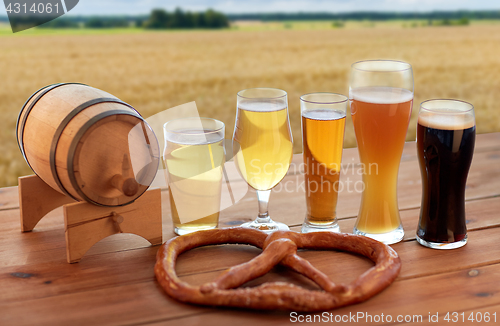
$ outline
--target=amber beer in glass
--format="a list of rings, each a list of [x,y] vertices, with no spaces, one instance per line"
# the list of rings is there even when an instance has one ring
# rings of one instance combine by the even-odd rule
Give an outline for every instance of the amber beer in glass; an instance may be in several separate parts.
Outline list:
[[[398,172],[412,109],[413,97],[413,76],[411,66],[405,62],[377,60],[354,63],[351,70],[350,95],[351,114],[357,141],[363,175],[364,190],[363,190],[360,209],[353,233],[364,235],[388,244],[396,243],[402,240],[404,233],[399,214],[397,191]]]
[[[233,141],[233,153],[237,169],[245,181],[256,191],[259,205],[259,213],[255,221],[242,224],[243,227],[255,228],[268,232],[290,229],[286,224],[274,221],[270,217],[268,213],[268,205],[271,189],[277,185],[287,173],[293,154],[293,144],[288,115],[287,95],[285,91],[271,88],[254,88],[241,91],[237,94],[237,109]]]
[[[302,227],[302,232],[325,231],[340,232],[336,216],[336,212],[344,135],[348,98],[340,94],[328,93],[313,93],[304,95],[300,98],[302,121],[302,133],[304,168],[305,175],[306,217]]]
[[[467,236],[465,210],[465,190],[468,173],[473,156],[475,141],[475,121],[473,105],[465,102],[454,100],[429,100],[421,104],[418,118],[417,131],[417,148],[422,178],[422,200],[419,223],[417,231],[417,241],[424,246],[436,249],[452,249],[461,247],[467,243]]]
[[[165,143],[164,156],[163,156],[169,187],[169,195],[172,218],[175,233],[181,235],[201,230],[217,228],[220,208],[223,167],[225,160],[224,141],[224,124],[218,120],[206,118],[183,118],[169,121],[164,125]]]

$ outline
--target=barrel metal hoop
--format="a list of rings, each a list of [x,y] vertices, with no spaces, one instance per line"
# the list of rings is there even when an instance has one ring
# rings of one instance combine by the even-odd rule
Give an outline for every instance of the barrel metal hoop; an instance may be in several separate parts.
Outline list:
[[[72,185],[76,192],[80,195],[82,199],[90,203],[100,206],[112,206],[110,205],[104,205],[93,200],[88,197],[80,188],[77,181],[75,176],[74,165],[74,158],[78,144],[83,136],[88,130],[92,126],[97,122],[107,117],[114,115],[128,115],[136,117],[142,120],[141,115],[136,111],[132,112],[123,110],[112,110],[103,112],[95,116],[85,123],[78,131],[72,141],[69,148],[68,154],[67,165],[68,174]],[[122,204],[117,206],[123,206]]]
[[[96,98],[88,101],[80,105],[71,111],[63,120],[60,124],[55,132],[51,145],[49,159],[50,157],[50,166],[53,178],[60,189],[67,195],[77,200],[74,196],[69,193],[62,183],[57,172],[56,163],[56,152],[58,143],[62,134],[64,130],[74,117],[76,117],[79,113],[87,108],[96,104],[108,102],[118,103],[126,106],[131,107],[130,105],[116,98]]]
[[[25,103],[22,108],[19,114],[16,125],[16,135],[18,146],[25,160],[30,168],[36,173],[33,169],[27,158],[24,148],[24,131],[26,122],[29,115],[34,106],[45,94],[58,87],[66,85],[78,85],[89,86],[81,83],[58,83],[56,84],[52,84],[41,88],[31,95],[29,99]],[[33,101],[30,105],[26,108],[26,106],[31,99],[40,91],[42,91]],[[20,118],[25,110],[26,109],[26,113],[22,119]]]

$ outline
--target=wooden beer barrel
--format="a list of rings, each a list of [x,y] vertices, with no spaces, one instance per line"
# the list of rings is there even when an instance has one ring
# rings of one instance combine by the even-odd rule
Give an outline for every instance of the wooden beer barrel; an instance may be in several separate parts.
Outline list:
[[[103,206],[121,206],[132,202],[145,192],[155,177],[160,157],[158,142],[154,133],[150,127],[133,107],[108,93],[86,85],[73,83],[65,83],[47,86],[39,90],[30,97],[21,110],[17,124],[17,137],[19,146],[26,161],[37,175],[52,188],[77,200],[84,201]]]

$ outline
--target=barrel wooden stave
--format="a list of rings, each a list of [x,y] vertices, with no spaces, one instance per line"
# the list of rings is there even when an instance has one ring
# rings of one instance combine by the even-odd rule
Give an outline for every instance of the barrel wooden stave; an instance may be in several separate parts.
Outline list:
[[[88,86],[67,84],[54,88],[42,96],[28,114],[27,109],[44,90],[38,91],[25,106],[20,115],[18,129],[18,139],[22,140],[22,144],[26,158],[32,168],[46,183],[59,192],[68,194],[78,200],[86,200],[100,205],[111,206],[124,205],[133,201],[145,191],[154,178],[159,160],[159,149],[156,137],[147,124],[141,135],[135,131],[130,138],[129,132],[137,125],[145,123],[138,113],[126,104],[111,102],[97,103],[82,110],[68,122],[63,130],[60,126],[74,109],[91,100],[98,98],[119,99],[106,92]],[[110,181],[114,174],[122,173],[123,156],[127,153],[133,157],[147,155],[143,158],[139,157],[139,161],[149,161],[154,163],[148,167],[149,178],[142,179],[137,194],[128,197],[112,186]],[[142,139],[145,139],[144,130],[151,143],[149,147]],[[51,157],[55,148],[55,155],[52,159],[56,169],[51,168]],[[118,114],[98,119],[112,111]],[[58,130],[62,131],[55,147],[56,135]],[[21,137],[21,124],[25,119],[24,131]],[[137,171],[133,171],[130,177],[136,177]],[[79,142],[75,141],[75,137],[81,137]],[[73,161],[73,164],[68,166],[68,161]],[[95,121],[89,126],[91,119]],[[86,125],[86,132],[82,131]]]

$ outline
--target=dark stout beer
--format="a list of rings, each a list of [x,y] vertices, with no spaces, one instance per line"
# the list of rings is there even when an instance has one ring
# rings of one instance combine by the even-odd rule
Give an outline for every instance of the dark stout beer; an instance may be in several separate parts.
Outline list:
[[[453,111],[425,112],[420,111],[417,129],[417,148],[422,178],[422,201],[419,224],[417,232],[417,240],[422,244],[433,248],[446,247],[447,244],[462,243],[448,248],[454,248],[465,244],[467,235],[465,213],[465,189],[467,177],[473,155],[475,140],[475,125],[473,112],[466,114],[460,112],[455,115]]]

